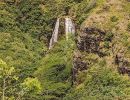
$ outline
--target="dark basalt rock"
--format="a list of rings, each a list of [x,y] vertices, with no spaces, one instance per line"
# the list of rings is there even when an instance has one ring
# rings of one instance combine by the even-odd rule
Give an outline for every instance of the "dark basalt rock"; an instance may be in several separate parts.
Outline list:
[[[126,67],[118,67],[118,72],[121,74],[128,74],[130,77],[130,69],[129,69]]]
[[[100,42],[104,41],[105,37],[105,32],[102,31],[98,29],[94,28],[85,28],[85,29],[81,31],[80,38],[78,41],[77,46],[80,51],[85,51],[89,53],[95,53],[99,54],[99,57],[101,53],[103,57],[103,52],[102,54],[100,50],[102,47],[100,47]]]
[[[124,59],[121,55],[116,55],[115,60],[115,64],[118,65],[118,69],[117,69],[120,74],[128,74],[130,77],[130,69],[128,68],[130,64],[129,63],[128,61]]]
[[[78,58],[76,58],[73,62],[74,69],[76,69],[80,71],[87,70],[87,63]]]
[[[88,69],[88,63],[83,61],[82,62],[82,58],[81,55],[75,54],[73,58],[73,62],[72,75],[72,85],[75,84],[73,83],[77,81],[76,78],[77,75],[80,70],[81,72]]]

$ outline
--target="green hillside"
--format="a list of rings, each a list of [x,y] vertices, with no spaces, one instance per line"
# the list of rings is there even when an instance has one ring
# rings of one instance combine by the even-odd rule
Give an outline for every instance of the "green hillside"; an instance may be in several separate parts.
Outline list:
[[[130,74],[130,7],[130,0],[0,0],[0,100],[130,100],[130,80],[129,78]],[[71,18],[76,27],[76,31],[75,35],[70,35],[68,41],[65,36],[65,31],[64,18],[68,17]],[[52,49],[48,49],[50,40],[52,36],[55,25],[57,18],[60,18],[61,23],[59,35],[57,44],[56,42]]]

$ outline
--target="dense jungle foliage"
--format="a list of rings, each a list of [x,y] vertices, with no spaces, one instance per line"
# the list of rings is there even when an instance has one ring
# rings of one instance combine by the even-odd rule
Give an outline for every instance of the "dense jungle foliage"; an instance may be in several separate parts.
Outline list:
[[[130,2],[126,0],[0,0],[0,100],[130,100],[130,80],[129,78],[130,74],[130,58],[130,34]],[[86,28],[90,28],[90,27],[101,30],[105,33],[104,40],[98,46],[102,48],[101,50],[105,52],[105,56],[101,57],[97,52],[91,52],[80,50],[77,45],[78,45],[78,40],[81,35],[82,31]],[[74,38],[73,36],[66,41],[63,28],[61,31],[60,37],[56,45],[52,49],[48,49],[50,39],[52,35],[55,24],[57,18],[64,18],[68,16],[71,18],[75,24],[76,28],[76,35]],[[75,59],[77,54],[81,56],[81,64],[86,64],[87,68],[82,70],[82,71],[78,69],[75,80],[73,80],[73,67],[75,63],[74,59]],[[116,64],[116,59],[119,54],[120,56],[120,60],[119,58]],[[124,67],[123,72],[117,70]],[[98,32],[93,31],[89,33],[97,34]],[[92,36],[96,38],[96,35]],[[89,47],[92,49],[92,46]],[[88,40],[84,40],[85,42]]]

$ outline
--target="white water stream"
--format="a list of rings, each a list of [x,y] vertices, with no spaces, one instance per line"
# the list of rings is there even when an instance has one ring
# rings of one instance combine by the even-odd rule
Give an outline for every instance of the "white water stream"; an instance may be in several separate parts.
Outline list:
[[[51,49],[53,47],[54,43],[58,41],[58,35],[60,22],[60,19],[58,17],[56,24],[55,23],[55,28],[52,35],[51,40],[50,38],[49,49]]]
[[[65,28],[66,40],[68,40],[70,35],[72,34],[73,36],[75,33],[75,26],[71,19],[69,18],[65,18]],[[49,48],[50,50],[53,46],[55,42],[56,43],[58,40],[58,36],[60,23],[60,19],[58,18],[56,22],[55,26],[51,39],[50,38]]]
[[[70,18],[65,18],[65,30],[66,38],[68,41],[69,35],[69,34],[73,34],[74,36],[75,32],[75,26]]]

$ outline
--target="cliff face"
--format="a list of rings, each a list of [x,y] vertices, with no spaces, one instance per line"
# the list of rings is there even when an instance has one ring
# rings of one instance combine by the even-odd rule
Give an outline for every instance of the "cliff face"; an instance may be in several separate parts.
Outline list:
[[[87,51],[85,52],[100,54],[101,48],[104,48],[100,45],[105,39],[105,32],[102,31],[98,29],[94,28],[86,28],[81,32],[79,40],[77,46],[78,44],[78,49],[82,51]]]
[[[80,69],[83,61],[85,66],[83,70],[78,70],[76,73],[75,78],[76,76],[75,84],[76,84],[70,93],[66,96],[64,100],[118,100],[126,100],[130,99],[129,92],[128,94],[129,89],[128,88],[127,81],[129,84],[130,68],[130,4],[129,0],[100,0],[99,5],[91,12],[90,12],[88,17],[82,24],[79,33],[78,32],[77,45],[78,50],[74,55],[74,60],[76,60],[74,63],[77,69]]]
[[[130,44],[129,46],[130,40],[130,33],[129,29],[130,17],[130,11],[128,10],[130,7],[130,3],[126,0],[105,0],[103,4],[94,9],[92,13],[90,15],[84,22],[81,26],[81,30],[79,34],[78,42],[77,46],[80,51],[83,52],[92,53],[96,55],[97,55],[103,59],[105,59],[108,65],[112,65],[110,66],[116,68],[120,71],[119,72],[124,74],[128,73],[129,75],[130,57],[130,49],[129,51]]]

